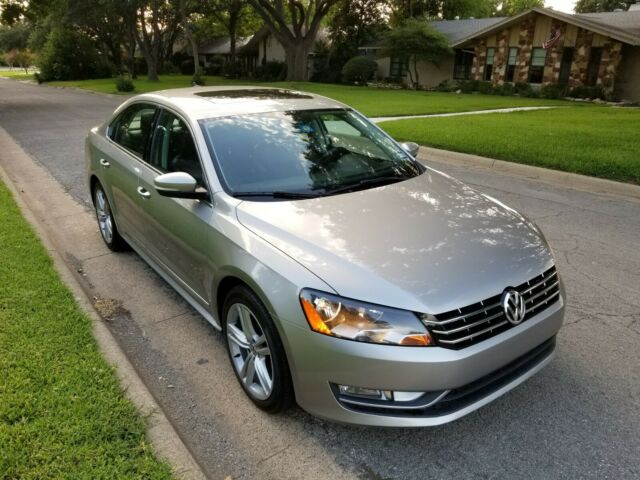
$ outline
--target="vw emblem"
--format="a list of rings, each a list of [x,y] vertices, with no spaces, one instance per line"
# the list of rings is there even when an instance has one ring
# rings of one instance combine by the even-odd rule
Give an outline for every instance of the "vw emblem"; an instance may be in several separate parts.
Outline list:
[[[526,304],[525,300],[519,292],[515,290],[508,290],[503,293],[502,300],[502,305],[506,318],[511,324],[516,325],[523,321],[526,313]]]

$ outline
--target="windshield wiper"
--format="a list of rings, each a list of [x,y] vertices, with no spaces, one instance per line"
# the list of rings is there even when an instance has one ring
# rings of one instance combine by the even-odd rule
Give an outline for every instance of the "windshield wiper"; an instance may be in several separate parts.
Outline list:
[[[379,177],[361,180],[355,183],[346,185],[324,191],[324,195],[330,195],[355,191],[371,187],[383,186],[386,185],[399,182],[412,177],[388,176],[382,176],[384,177]]]
[[[235,197],[269,197],[277,199],[301,199],[316,198],[320,195],[313,193],[294,192],[276,191],[271,192],[234,192],[233,195]]]

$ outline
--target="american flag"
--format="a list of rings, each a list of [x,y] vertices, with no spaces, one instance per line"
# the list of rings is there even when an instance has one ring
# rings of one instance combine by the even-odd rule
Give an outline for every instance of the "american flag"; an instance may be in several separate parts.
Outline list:
[[[542,46],[544,49],[548,49],[554,46],[560,38],[561,34],[560,30],[552,30],[548,39],[548,40],[543,43]]]

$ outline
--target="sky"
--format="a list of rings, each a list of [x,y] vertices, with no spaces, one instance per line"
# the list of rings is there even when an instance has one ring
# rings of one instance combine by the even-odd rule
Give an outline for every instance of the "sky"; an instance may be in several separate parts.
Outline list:
[[[545,0],[545,7],[551,7],[556,10],[568,13],[573,13],[573,9],[577,0]]]

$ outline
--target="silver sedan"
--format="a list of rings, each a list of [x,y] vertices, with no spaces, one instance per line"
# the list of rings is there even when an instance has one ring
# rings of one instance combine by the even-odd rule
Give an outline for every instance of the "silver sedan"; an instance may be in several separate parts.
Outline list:
[[[88,179],[102,237],[111,250],[131,247],[216,328],[223,332],[231,363],[243,390],[257,406],[272,413],[284,410],[295,401],[311,414],[341,422],[383,426],[430,426],[452,421],[482,406],[523,382],[552,359],[565,308],[564,289],[548,245],[537,226],[513,209],[416,160],[416,144],[399,144],[350,107],[320,96],[288,90],[246,87],[180,89],[137,96],[124,103],[105,124],[92,129],[86,140]]]

